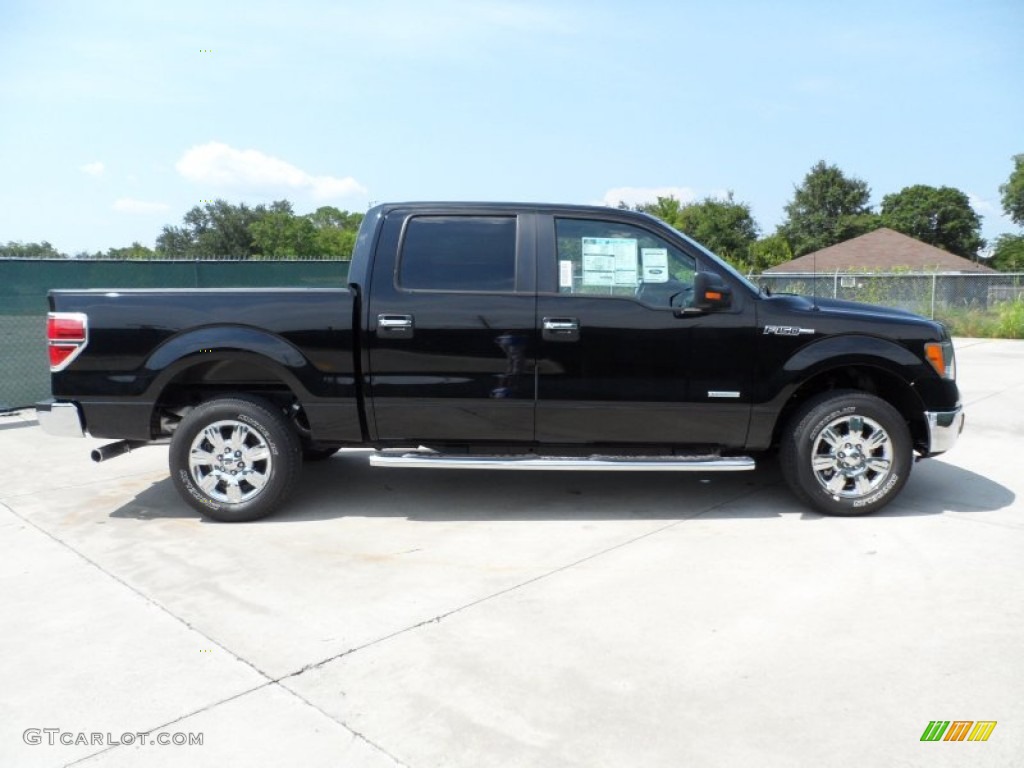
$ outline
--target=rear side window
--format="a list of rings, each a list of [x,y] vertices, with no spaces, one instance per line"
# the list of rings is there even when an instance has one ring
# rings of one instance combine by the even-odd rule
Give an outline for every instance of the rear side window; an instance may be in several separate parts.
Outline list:
[[[401,249],[398,283],[403,288],[420,290],[510,292],[515,288],[516,236],[516,218],[503,216],[417,216],[408,221]]]

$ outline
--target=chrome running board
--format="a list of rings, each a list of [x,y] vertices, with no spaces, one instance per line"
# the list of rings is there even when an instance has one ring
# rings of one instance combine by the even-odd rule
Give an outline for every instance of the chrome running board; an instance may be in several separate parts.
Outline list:
[[[679,456],[624,457],[620,456],[556,457],[529,455],[490,456],[486,455],[451,455],[429,452],[378,452],[370,455],[369,463],[376,467],[474,469],[497,470],[670,471],[708,472],[719,471],[747,471],[756,469],[753,458],[743,456],[725,457],[714,455],[685,457]]]

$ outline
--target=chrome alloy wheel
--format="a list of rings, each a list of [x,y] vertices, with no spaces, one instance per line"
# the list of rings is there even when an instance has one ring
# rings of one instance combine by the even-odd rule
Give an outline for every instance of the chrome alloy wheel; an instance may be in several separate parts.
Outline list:
[[[191,444],[188,463],[193,480],[209,497],[221,502],[236,504],[249,501],[261,492],[269,480],[272,466],[271,452],[264,437],[250,426],[240,421],[226,420],[212,423],[197,434]]]
[[[881,487],[890,473],[893,465],[893,441],[883,427],[873,419],[858,415],[851,415],[834,419],[814,437],[811,458],[813,472],[820,485],[832,496],[848,499],[862,499]]]

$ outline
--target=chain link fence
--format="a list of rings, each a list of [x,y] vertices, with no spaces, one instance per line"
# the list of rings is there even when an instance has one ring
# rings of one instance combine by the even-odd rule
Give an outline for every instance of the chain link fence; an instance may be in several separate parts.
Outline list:
[[[46,294],[50,289],[213,288],[306,287],[341,287],[347,284],[349,262],[333,260],[299,261],[251,260],[174,261],[170,260],[123,261],[119,260],[86,260],[0,259],[0,411],[28,406],[51,394],[46,344],[45,316],[48,309]]]
[[[790,293],[847,300],[907,310],[945,323],[953,335],[985,337],[1024,338],[1024,273],[949,274],[935,273],[868,273],[798,274],[752,275],[752,280],[775,293]]]
[[[945,315],[963,310],[990,311],[997,308],[1000,303],[1024,300],[1024,273],[947,274],[937,273],[850,273],[814,274],[791,273],[787,274],[766,274],[750,277],[754,282],[770,289],[772,293],[790,293],[847,300],[903,309],[932,318],[940,319]]]

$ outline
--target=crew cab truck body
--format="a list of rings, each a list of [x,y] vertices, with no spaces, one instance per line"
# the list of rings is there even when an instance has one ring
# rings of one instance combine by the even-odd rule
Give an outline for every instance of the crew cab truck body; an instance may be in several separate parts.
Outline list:
[[[211,518],[234,521],[261,518],[285,501],[306,460],[322,458],[345,446],[372,447],[371,463],[385,466],[538,469],[706,471],[752,469],[754,454],[778,448],[784,477],[801,501],[827,514],[860,514],[881,508],[902,489],[914,460],[950,449],[963,427],[952,345],[943,325],[905,312],[831,300],[764,293],[691,239],[646,214],[597,207],[467,203],[382,204],[368,211],[357,239],[346,286],[335,289],[51,291],[49,337],[53,399],[37,405],[39,421],[49,433],[118,439],[93,453],[98,461],[151,441],[170,439],[170,474],[186,501]]]

